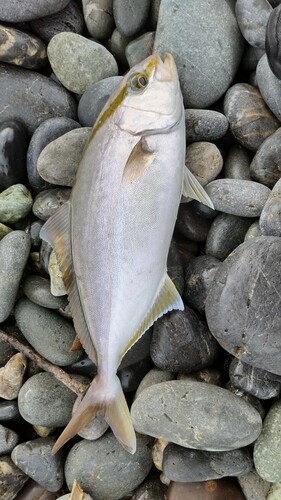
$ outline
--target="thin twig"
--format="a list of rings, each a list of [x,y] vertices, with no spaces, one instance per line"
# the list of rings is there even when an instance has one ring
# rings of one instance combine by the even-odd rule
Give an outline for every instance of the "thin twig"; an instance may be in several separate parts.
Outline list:
[[[2,330],[0,330],[0,341],[6,342],[12,346],[17,350],[21,352],[27,357],[36,363],[39,367],[48,372],[54,375],[55,378],[61,382],[66,386],[72,391],[78,395],[84,394],[88,387],[89,386],[78,381],[73,378],[61,368],[51,363],[44,358],[36,352],[28,345],[23,343],[17,338],[10,334],[9,334]]]

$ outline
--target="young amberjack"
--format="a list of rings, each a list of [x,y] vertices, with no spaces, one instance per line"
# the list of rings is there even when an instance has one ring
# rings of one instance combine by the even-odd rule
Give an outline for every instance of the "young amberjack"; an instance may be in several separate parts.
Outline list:
[[[152,55],[129,71],[111,97],[98,117],[85,147],[70,201],[66,203],[46,223],[41,231],[41,237],[52,245],[56,253],[68,294],[76,332],[88,356],[97,364],[98,372],[76,412],[54,446],[54,452],[77,433],[98,412],[102,412],[116,437],[131,454],[136,451],[136,438],[129,411],[116,371],[124,354],[159,317],[171,310],[184,308],[181,298],[167,273],[167,257],[181,196],[194,198],[214,208],[211,201],[201,186],[185,166],[185,125],[183,104],[176,67],[172,55],[166,54],[163,62],[158,55]]]

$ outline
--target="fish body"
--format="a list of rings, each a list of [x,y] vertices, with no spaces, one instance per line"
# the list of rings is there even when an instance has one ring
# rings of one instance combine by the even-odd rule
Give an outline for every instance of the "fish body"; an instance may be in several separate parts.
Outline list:
[[[84,151],[70,199],[44,226],[41,235],[55,248],[68,293],[75,327],[82,344],[91,359],[97,364],[98,373],[73,417],[53,448],[55,452],[98,412],[102,411],[120,443],[133,454],[136,448],[136,439],[129,412],[116,371],[124,354],[153,323],[156,319],[172,309],[183,309],[182,300],[167,273],[167,257],[180,201],[183,193],[211,204],[201,187],[184,166],[185,154],[185,132],[183,103],[175,64],[171,55],[167,54],[163,62],[158,55],[151,56],[131,70],[114,93],[97,120]]]

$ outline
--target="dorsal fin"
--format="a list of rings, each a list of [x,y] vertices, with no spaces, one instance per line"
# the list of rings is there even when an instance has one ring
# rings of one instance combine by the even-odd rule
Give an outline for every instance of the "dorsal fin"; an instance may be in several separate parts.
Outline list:
[[[51,245],[55,251],[60,268],[62,273],[62,277],[67,291],[75,328],[79,338],[86,352],[93,362],[97,362],[96,352],[92,342],[85,318],[73,269],[71,245],[70,224],[71,211],[70,202],[68,201],[45,223],[40,232],[40,237]]]
[[[196,200],[208,206],[214,210],[214,206],[210,198],[204,189],[193,174],[189,171],[187,167],[184,166],[183,180],[182,195],[187,198],[191,198]]]

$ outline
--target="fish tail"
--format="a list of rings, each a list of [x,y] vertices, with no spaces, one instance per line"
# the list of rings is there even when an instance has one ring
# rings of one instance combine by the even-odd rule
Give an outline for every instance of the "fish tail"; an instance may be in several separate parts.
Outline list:
[[[98,412],[103,413],[107,422],[110,426],[114,434],[122,446],[133,455],[136,450],[136,438],[129,410],[121,385],[119,378],[116,376],[114,380],[110,385],[110,389],[102,376],[97,375],[92,382],[87,392],[67,426],[57,440],[51,453],[55,454],[62,446],[79,432]]]

